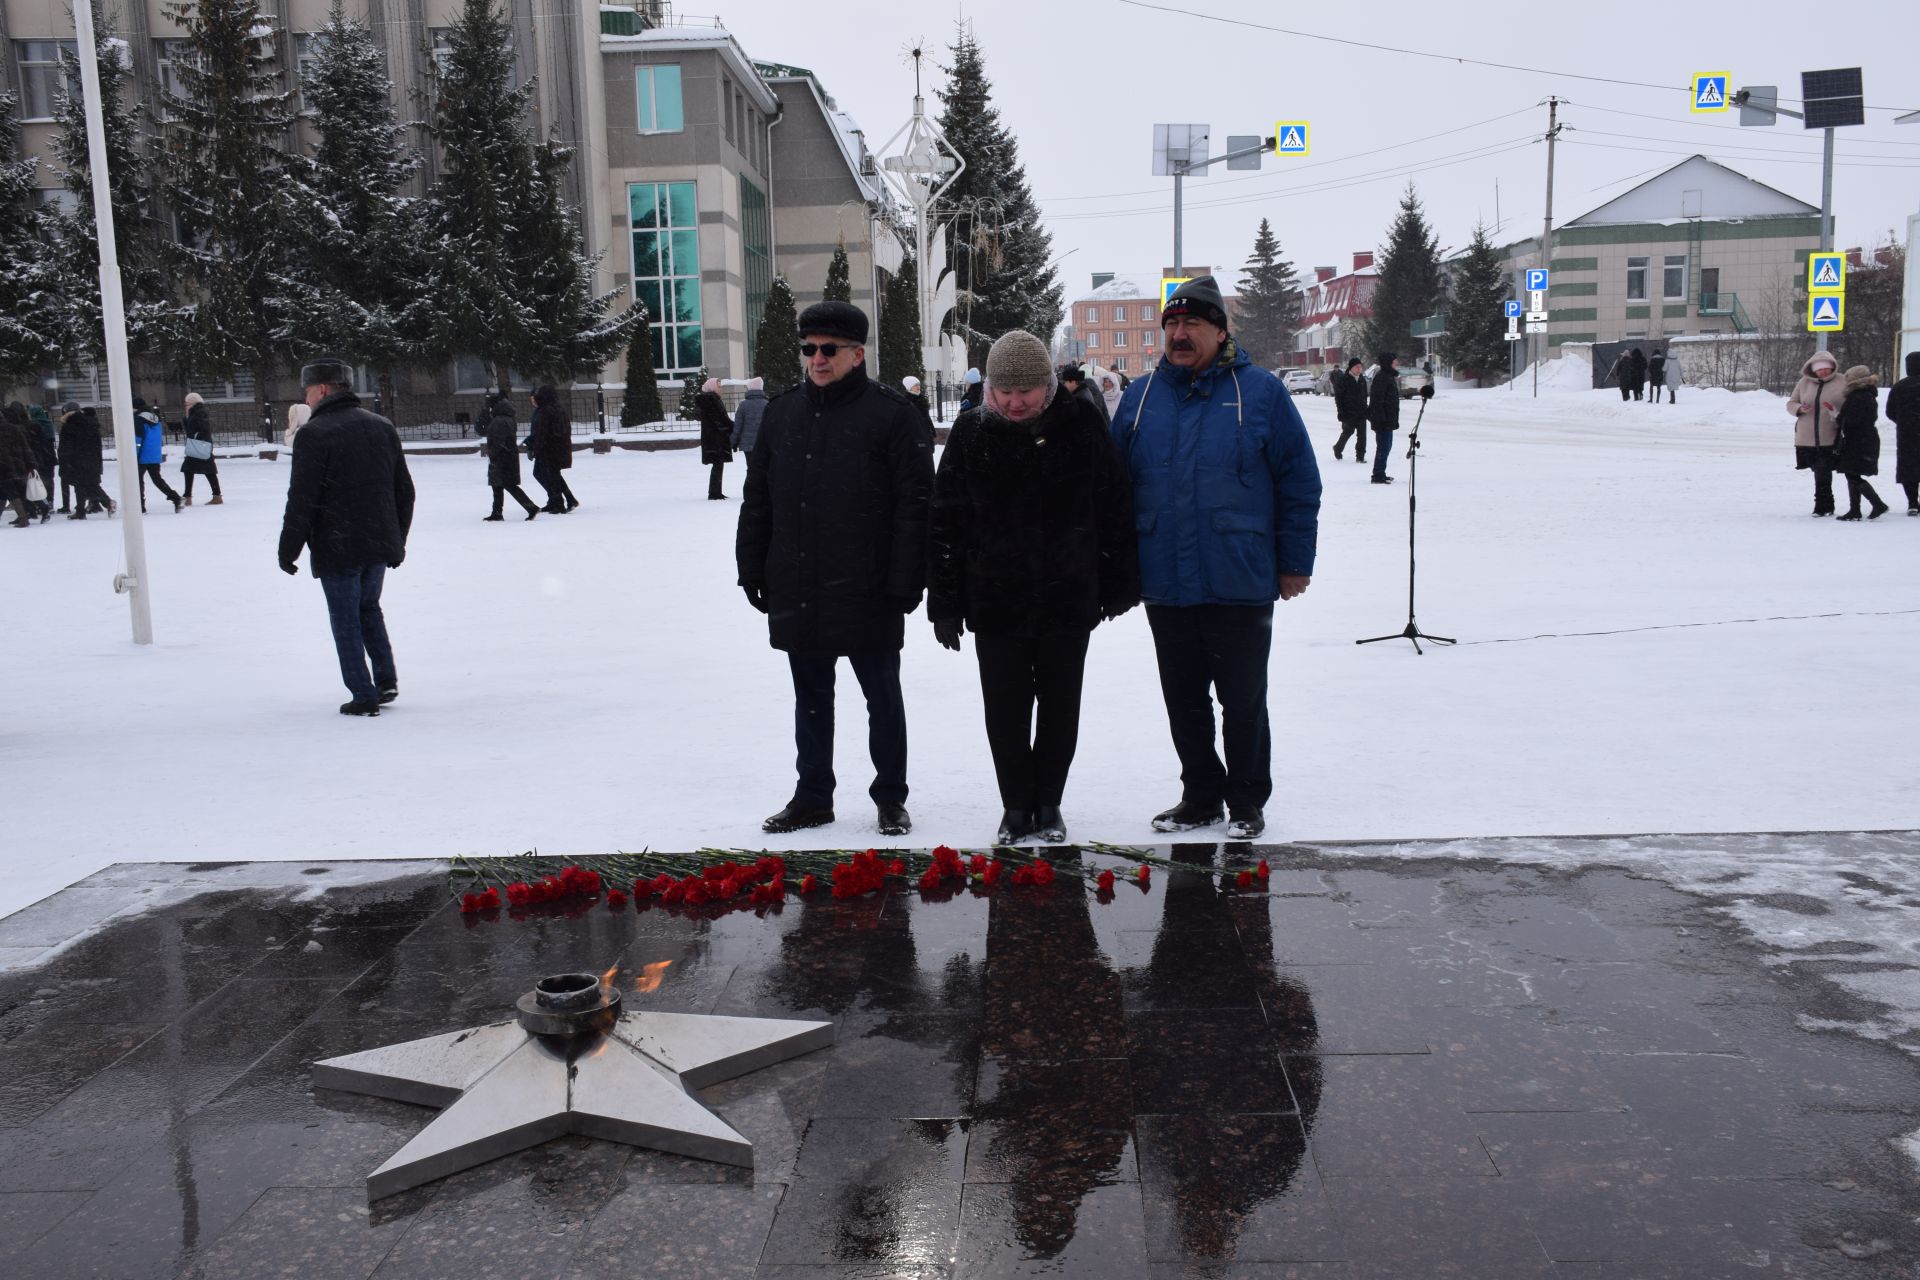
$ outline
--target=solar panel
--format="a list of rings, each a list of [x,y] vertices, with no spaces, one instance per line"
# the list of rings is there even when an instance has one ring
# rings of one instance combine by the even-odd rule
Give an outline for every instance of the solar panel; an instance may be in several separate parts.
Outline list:
[[[1804,72],[1801,77],[1806,129],[1821,129],[1864,125],[1864,99],[1861,67]]]

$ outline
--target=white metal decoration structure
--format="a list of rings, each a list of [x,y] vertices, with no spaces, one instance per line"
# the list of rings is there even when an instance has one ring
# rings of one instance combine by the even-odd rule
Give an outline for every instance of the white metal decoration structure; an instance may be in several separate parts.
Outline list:
[[[915,72],[915,91],[912,116],[882,148],[881,168],[888,181],[913,209],[916,256],[916,275],[923,367],[930,375],[946,368],[945,347],[940,337],[945,318],[954,304],[954,284],[945,272],[945,228],[935,228],[933,209],[938,198],[952,187],[967,167],[965,161],[926,112],[921,84],[922,49],[912,50]]]

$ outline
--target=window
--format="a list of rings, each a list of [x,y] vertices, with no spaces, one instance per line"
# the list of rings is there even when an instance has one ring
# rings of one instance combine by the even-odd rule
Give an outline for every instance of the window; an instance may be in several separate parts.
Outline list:
[[[684,127],[681,87],[681,69],[679,64],[661,64],[636,67],[637,130],[643,134],[682,132]]]
[[[20,76],[19,117],[21,121],[53,119],[63,88],[63,52],[70,53],[77,49],[76,41],[29,40],[18,42],[16,49]],[[78,81],[69,81],[64,87],[65,93],[78,97]]]
[[[664,374],[697,371],[703,366],[697,190],[693,182],[635,183],[629,187],[632,253],[632,278],[636,297],[647,307],[651,323],[656,371]]]
[[[1086,348],[1091,351],[1099,349],[1100,344],[1099,339],[1100,335],[1096,332],[1087,333],[1086,340]]]
[[[294,53],[295,75],[292,87],[294,95],[292,104],[297,115],[306,116],[313,114],[313,109],[304,99],[303,87],[313,80],[315,73],[313,42],[314,36],[310,33],[293,33],[292,37]]]
[[[498,390],[497,372],[492,365],[479,357],[470,355],[457,358],[454,365],[454,385],[457,393],[492,393]],[[522,374],[509,369],[509,383],[514,390],[531,392],[531,384]],[[360,391],[363,371],[356,367],[354,371],[356,392]]]
[[[1091,325],[1098,323],[1099,311],[1098,307],[1085,307],[1084,324]]]
[[[1115,358],[1112,364],[1112,368],[1118,372],[1126,372],[1128,367],[1128,361],[1126,356],[1120,356]]]
[[[156,40],[158,80],[162,95],[161,115],[164,120],[174,118],[164,104],[167,97],[184,100],[190,96],[180,76],[180,68],[187,65],[191,54],[189,42],[184,40]]]
[[[432,27],[428,30],[430,54],[439,74],[444,74],[447,70],[451,55],[450,39],[452,28],[446,27]]]
[[[1628,257],[1627,262],[1627,289],[1626,296],[1629,301],[1645,301],[1647,297],[1647,275],[1649,259],[1645,257]]]
[[[1155,310],[1153,304],[1149,303],[1143,305],[1141,309],[1141,319],[1149,322],[1155,319]]]
[[[1123,330],[1114,332],[1112,346],[1117,349],[1127,347],[1127,331]]]
[[[1688,256],[1682,255],[1665,255],[1663,273],[1663,298],[1669,300],[1684,300],[1687,296],[1687,274]]]
[[[79,199],[74,193],[64,188],[43,188],[34,190],[32,198],[36,207],[49,214],[58,215],[72,214],[79,209]]]
[[[1158,334],[1157,331],[1149,330],[1142,333],[1142,346],[1144,350],[1151,351],[1156,347]]]
[[[770,209],[767,195],[743,174],[740,179],[744,298],[749,368],[756,357],[757,338],[773,276]]]
[[[187,390],[200,394],[208,402],[243,402],[255,400],[254,379],[251,372],[237,372],[227,379],[191,377],[187,380]]]
[[[1701,272],[1700,285],[1701,293],[1699,306],[1702,312],[1721,310],[1720,286],[1719,282],[1720,268],[1703,268]]]
[[[87,364],[63,368],[57,371],[55,395],[62,402],[72,400],[84,405],[101,405],[109,399],[110,391],[107,369],[102,365]]]
[[[721,86],[723,101],[724,131],[726,142],[730,145],[735,143],[737,135],[735,118],[738,99],[730,84],[723,80]]]

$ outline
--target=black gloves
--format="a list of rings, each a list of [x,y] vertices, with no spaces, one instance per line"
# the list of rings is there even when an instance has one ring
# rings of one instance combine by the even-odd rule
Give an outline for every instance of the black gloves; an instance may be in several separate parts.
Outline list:
[[[764,614],[768,612],[768,607],[765,590],[763,586],[752,584],[742,584],[743,591],[750,604],[758,611]]]
[[[290,576],[297,576],[299,570],[296,562],[289,560],[282,560],[278,563],[281,570]]]
[[[935,620],[933,624],[934,633],[938,642],[944,647],[954,651],[960,651],[963,626],[960,620]]]
[[[920,595],[916,594],[910,597],[896,597],[893,601],[894,607],[904,615],[910,614],[918,608],[920,601]]]
[[[1426,400],[1433,398],[1435,391],[1433,384],[1430,382],[1421,387],[1418,393],[1421,399]]]
[[[1113,621],[1128,612],[1134,606],[1130,603],[1125,604],[1117,603],[1110,603],[1102,606],[1101,615],[1104,621]]]
[[[396,570],[401,566],[405,558],[404,551],[388,563],[387,568]]]

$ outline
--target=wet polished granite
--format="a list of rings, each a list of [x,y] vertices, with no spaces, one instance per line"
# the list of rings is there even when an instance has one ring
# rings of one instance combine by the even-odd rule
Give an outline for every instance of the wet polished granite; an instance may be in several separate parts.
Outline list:
[[[1558,869],[1445,859],[1374,860],[1279,846],[1267,894],[1226,893],[1212,874],[1220,845],[1162,850],[1194,866],[1101,901],[1077,879],[933,902],[898,884],[876,899],[792,901],[770,916],[591,910],[482,922],[453,910],[441,875],[417,863],[329,888],[336,866],[249,886],[242,871],[123,864],[0,924],[0,1273],[12,1280],[75,1277],[763,1277],[1254,1277],[1626,1280],[1920,1276],[1920,1142],[1920,1064],[1897,1048],[1817,1029],[1836,991],[1817,976],[1766,965],[1761,946],[1694,898],[1615,868]],[[629,1007],[835,1020],[835,1046],[701,1092],[756,1148],[750,1171],[575,1136],[368,1205],[363,1177],[432,1118],[426,1108],[310,1087],[314,1059],[498,1019],[537,975],[618,965],[623,983],[667,960],[661,984]]]

